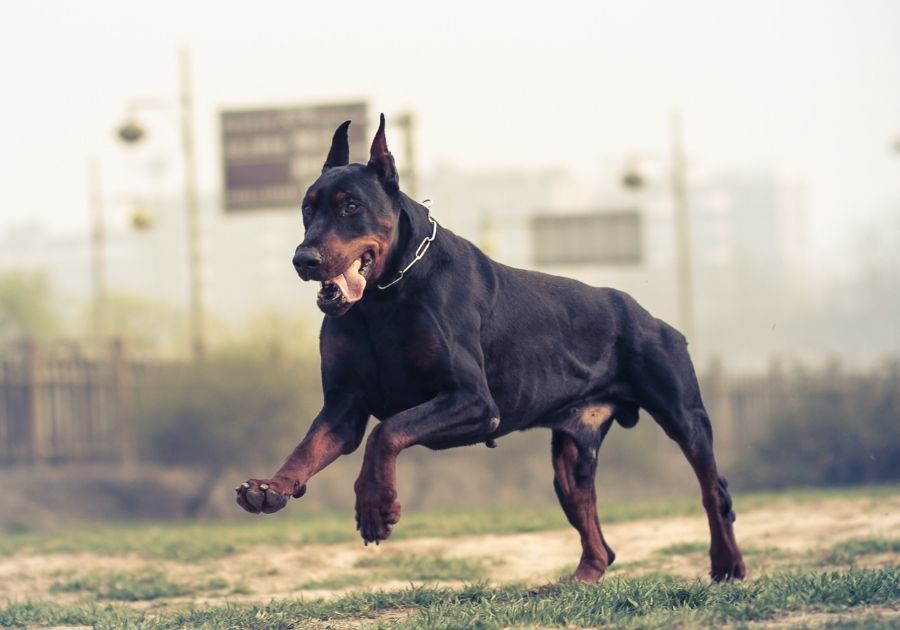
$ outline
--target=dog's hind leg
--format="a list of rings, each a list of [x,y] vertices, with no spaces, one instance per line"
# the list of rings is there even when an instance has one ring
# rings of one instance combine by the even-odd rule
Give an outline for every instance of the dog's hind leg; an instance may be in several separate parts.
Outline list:
[[[708,518],[711,536],[711,577],[717,581],[744,578],[746,573],[741,553],[736,542],[732,524],[735,518],[726,480],[718,474],[713,448],[712,428],[701,398],[699,386],[683,340],[676,341],[667,346],[655,346],[656,353],[650,352],[646,358],[647,379],[643,381],[642,403],[671,439],[677,443],[693,469],[700,485],[703,504]]]
[[[708,518],[711,536],[710,556],[711,560],[711,577],[717,581],[745,578],[746,572],[744,563],[733,532],[734,512],[732,508],[732,500],[727,490],[727,481],[717,473],[717,467],[712,448],[712,437],[709,420],[705,411],[701,408],[692,410],[682,410],[677,421],[667,420],[669,424],[676,423],[681,426],[688,425],[688,430],[681,429],[674,431],[679,446],[691,465],[700,484],[702,500]]]
[[[596,507],[595,477],[599,445],[609,427],[608,423],[599,436],[599,440],[593,449],[580,448],[573,437],[564,431],[554,430],[552,437],[552,454],[554,473],[554,487],[561,506],[569,522],[580,534],[583,552],[578,566],[572,577],[577,580],[594,581],[600,579],[616,557],[604,539],[601,529]]]

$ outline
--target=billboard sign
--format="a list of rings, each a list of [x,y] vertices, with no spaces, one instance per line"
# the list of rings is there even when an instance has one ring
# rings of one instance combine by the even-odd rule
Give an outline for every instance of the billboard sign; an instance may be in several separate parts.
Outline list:
[[[532,220],[533,247],[535,262],[539,265],[630,265],[639,264],[642,259],[642,226],[640,212],[633,209],[626,209],[585,214],[569,215],[548,214],[535,216]]]
[[[224,206],[228,211],[280,208],[297,208],[306,189],[319,175],[329,149],[334,131],[344,120],[353,120],[349,133],[351,161],[365,162],[368,158],[365,144],[367,112],[366,102],[356,102],[297,107],[223,111],[220,115],[221,125],[224,193]]]

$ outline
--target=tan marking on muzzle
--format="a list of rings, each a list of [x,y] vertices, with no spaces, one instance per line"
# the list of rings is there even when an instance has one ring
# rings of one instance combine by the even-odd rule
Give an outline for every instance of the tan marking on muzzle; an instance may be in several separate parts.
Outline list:
[[[608,422],[612,419],[614,411],[613,405],[605,404],[594,404],[586,406],[582,409],[579,418],[580,422],[584,425],[592,429],[599,429],[604,423]]]
[[[390,244],[390,235],[373,233],[344,242],[333,232],[329,232],[321,240],[321,245],[320,249],[331,271],[336,274],[345,271],[355,259],[361,256],[364,251],[371,248],[375,253],[376,259],[373,271],[368,276],[368,282],[376,282],[382,273],[387,260],[387,254]]]

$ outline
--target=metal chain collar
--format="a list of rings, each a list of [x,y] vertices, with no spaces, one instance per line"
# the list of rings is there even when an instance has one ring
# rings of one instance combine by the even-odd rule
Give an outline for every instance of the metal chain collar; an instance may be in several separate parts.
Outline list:
[[[431,217],[429,212],[427,215],[428,220],[432,223],[433,227],[432,234],[424,238],[416,250],[415,255],[411,262],[405,267],[399,271],[398,276],[392,281],[385,285],[377,284],[377,289],[384,290],[399,282],[403,279],[405,273],[417,263],[425,254],[436,236],[437,230],[437,222]],[[429,210],[431,205],[431,200],[427,199],[422,202]]]

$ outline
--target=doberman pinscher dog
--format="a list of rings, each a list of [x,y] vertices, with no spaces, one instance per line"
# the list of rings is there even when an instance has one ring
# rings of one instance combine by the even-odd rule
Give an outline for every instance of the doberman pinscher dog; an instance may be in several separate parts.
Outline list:
[[[583,551],[573,579],[598,581],[616,557],[602,535],[596,508],[595,477],[599,448],[614,421],[627,428],[636,425],[639,409],[645,409],[681,449],[698,478],[711,533],[711,577],[717,581],[745,577],[745,567],[733,533],[732,500],[714,459],[711,427],[683,334],[651,315],[626,293],[608,288],[595,288],[566,278],[512,268],[491,260],[470,242],[439,226],[426,208],[400,191],[395,162],[387,147],[383,114],[366,164],[349,163],[348,120],[337,129],[320,177],[308,189],[301,204],[305,235],[292,260],[301,279],[321,282],[316,304],[325,313],[320,342],[324,404],[305,437],[271,478],[249,480],[237,487],[237,503],[252,513],[273,513],[306,492],[307,480],[342,455],[351,453],[361,444],[371,415],[380,421],[368,435],[359,478],[355,481],[357,527],[366,543],[386,540],[400,516],[395,473],[398,454],[414,444],[439,449],[493,442],[511,432],[540,427],[551,428],[554,487],[565,515],[580,535]]]

